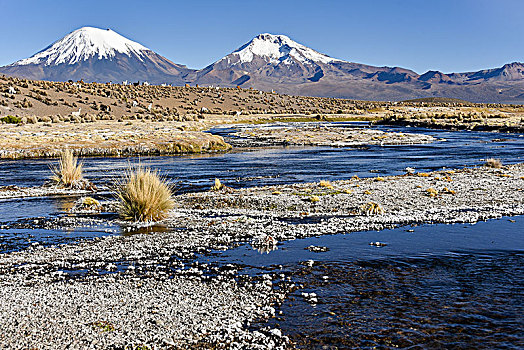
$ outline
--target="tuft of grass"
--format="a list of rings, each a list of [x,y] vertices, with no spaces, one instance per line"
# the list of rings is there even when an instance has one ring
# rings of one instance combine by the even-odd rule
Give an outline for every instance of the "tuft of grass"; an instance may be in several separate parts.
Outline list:
[[[381,205],[375,202],[368,202],[360,207],[360,210],[364,215],[369,216],[376,215],[380,215],[384,213],[384,211]]]
[[[100,206],[100,205],[99,201],[91,197],[84,197],[80,199],[82,200],[81,201],[82,205],[90,207],[94,206],[96,207]]]
[[[487,167],[499,169],[502,167],[502,163],[499,159],[489,158],[489,160],[488,158],[484,164]]]
[[[313,203],[321,201],[320,200],[320,198],[318,196],[314,195],[310,197],[309,196],[309,201]]]
[[[211,191],[218,191],[222,190],[225,187],[218,178],[215,178],[214,183],[215,184],[211,187]]]
[[[419,177],[430,177],[430,174],[429,173],[419,172],[415,174]]]
[[[128,169],[122,180],[116,184],[116,195],[119,201],[119,214],[122,219],[129,221],[152,222],[161,220],[167,217],[168,211],[174,208],[174,202],[172,197],[173,187],[166,182],[157,172],[147,168],[138,167],[137,169]]]
[[[80,209],[98,211],[102,209],[102,207],[99,201],[91,197],[83,197],[77,202],[79,205]]]
[[[439,192],[435,189],[433,188],[429,188],[426,190],[426,194],[431,197],[435,197],[438,196]]]
[[[444,193],[449,194],[456,194],[456,191],[454,190],[448,189],[447,187],[443,187],[445,188],[441,191]]]
[[[319,183],[319,186],[325,188],[330,189],[334,189],[334,188],[330,181],[325,180],[321,180]]]
[[[51,167],[52,174],[51,180],[54,181],[57,186],[72,188],[78,188],[82,187],[83,183],[83,168],[82,163],[78,163],[78,158],[74,155],[72,151],[68,149],[64,150],[59,158],[59,162],[57,167]]]

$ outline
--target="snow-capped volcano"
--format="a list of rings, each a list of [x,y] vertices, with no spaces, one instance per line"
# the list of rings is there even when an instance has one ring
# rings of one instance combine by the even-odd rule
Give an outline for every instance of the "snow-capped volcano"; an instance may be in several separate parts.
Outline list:
[[[18,61],[11,65],[43,64],[46,66],[62,64],[75,64],[81,61],[85,61],[93,57],[100,59],[110,59],[119,53],[129,56],[134,55],[141,59],[144,55],[144,51],[150,51],[148,48],[136,42],[132,41],[109,29],[106,30],[92,27],[83,27],[71,33],[29,58]]]
[[[265,33],[258,35],[235,51],[198,72],[197,82],[203,84],[221,84],[251,86],[257,86],[261,80],[275,80],[279,82],[285,82],[302,83],[310,81],[317,81],[324,76],[325,67],[338,63],[348,63],[328,56],[296,42],[284,35],[277,35]]]
[[[243,46],[221,60],[228,60],[232,65],[252,62],[257,56],[266,59],[269,63],[276,64],[281,62],[289,64],[296,60],[302,63],[328,63],[338,61],[342,61],[330,57],[298,43],[292,40],[288,37],[284,35],[276,35],[265,33],[257,36],[248,43]]]
[[[168,83],[181,84],[185,82],[185,75],[192,70],[184,66],[176,64],[142,45],[124,37],[110,29],[102,29],[90,27],[83,27],[70,33],[29,58],[23,59],[7,66],[0,68],[0,73],[24,77],[32,79],[65,81],[70,80],[78,80],[104,82],[112,81],[114,82],[126,80],[131,81],[148,81],[152,83]]]

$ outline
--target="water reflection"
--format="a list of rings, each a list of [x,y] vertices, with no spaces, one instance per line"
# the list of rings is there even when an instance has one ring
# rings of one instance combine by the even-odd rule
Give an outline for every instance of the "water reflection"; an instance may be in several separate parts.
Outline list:
[[[266,235],[265,236],[254,239],[251,243],[251,248],[261,254],[269,254],[269,253],[278,249],[277,245],[278,241],[274,238],[272,236]]]
[[[296,348],[303,349],[381,348],[385,349],[400,348],[424,349],[428,348],[485,349],[499,348],[522,349],[522,326],[524,322],[524,235],[524,216],[505,218],[474,224],[430,225],[325,236],[282,242],[278,251],[262,255],[245,246],[203,257],[209,263],[236,263],[244,267],[241,273],[258,275],[277,270],[292,277],[292,282],[303,286],[289,297],[280,308],[282,314],[254,327],[280,328],[290,338]]]

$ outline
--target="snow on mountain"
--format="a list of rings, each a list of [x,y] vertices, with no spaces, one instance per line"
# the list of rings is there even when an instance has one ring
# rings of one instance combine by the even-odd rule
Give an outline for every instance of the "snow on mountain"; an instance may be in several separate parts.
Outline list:
[[[130,40],[109,29],[106,30],[92,27],[84,27],[72,32],[31,57],[15,62],[10,66],[20,66],[34,64],[43,64],[46,66],[63,64],[64,63],[71,65],[75,64],[81,61],[85,61],[95,56],[99,59],[112,59],[118,52],[129,56],[133,55],[141,59],[144,51],[149,51],[149,49],[138,43]]]
[[[281,62],[289,64],[294,59],[302,63],[321,63],[342,62],[341,60],[335,59],[311,49],[292,40],[288,37],[284,35],[276,35],[265,33],[257,36],[248,43],[221,60],[227,60],[232,65],[247,63],[252,62],[256,56],[261,57],[273,64],[277,64]],[[238,58],[238,60],[234,59],[231,58]]]
[[[151,83],[165,83],[182,84],[186,82],[186,75],[194,71],[182,65],[173,62],[140,44],[128,39],[109,29],[102,29],[90,27],[84,27],[72,32],[31,57],[0,68],[0,74],[4,74],[38,80],[66,81],[71,80],[83,80],[87,82],[132,81],[147,81]]]

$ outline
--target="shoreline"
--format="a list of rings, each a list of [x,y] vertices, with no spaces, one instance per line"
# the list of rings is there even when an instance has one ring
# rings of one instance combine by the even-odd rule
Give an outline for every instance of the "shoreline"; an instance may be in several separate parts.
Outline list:
[[[256,147],[263,145],[312,145],[340,147],[371,144],[408,144],[430,142],[435,140],[425,139],[423,134],[418,138],[401,140],[395,136],[397,132],[372,135],[368,138],[351,135],[335,135],[335,132],[320,133],[313,127],[304,127],[294,130],[292,137],[255,127],[248,133],[241,131],[236,133],[244,138],[237,143],[233,137],[226,141],[222,136],[211,134],[208,130],[221,125],[252,125],[305,122],[331,122],[354,121],[368,122],[372,125],[394,125],[446,130],[467,130],[508,133],[524,131],[524,126],[500,124],[482,124],[465,122],[458,124],[452,119],[442,122],[433,122],[425,119],[393,118],[377,113],[365,115],[343,114],[322,115],[318,117],[298,114],[221,115],[209,116],[189,122],[136,120],[100,120],[91,122],[75,123],[68,122],[25,124],[21,125],[5,124],[0,132],[0,136],[4,141],[0,149],[0,159],[12,160],[21,159],[42,159],[58,157],[63,149],[71,148],[77,156],[92,157],[159,156],[165,155],[210,154],[229,151],[238,146],[252,145]],[[373,136],[393,136],[383,140],[373,139]],[[373,133],[373,129],[362,129],[360,134]],[[304,129],[309,135],[301,135]]]
[[[399,126],[416,127],[441,130],[460,131],[477,131],[488,132],[511,133],[524,133],[524,125],[523,121],[518,122],[514,121],[510,125],[505,121],[496,120],[494,122],[479,120],[464,122],[465,121],[458,122],[457,118],[451,118],[442,120],[428,119],[429,118],[416,119],[416,117],[409,117],[401,116],[399,117],[384,117],[384,119],[372,121],[373,125]]]
[[[0,148],[0,159],[14,160],[19,159],[42,159],[58,157],[63,149],[70,148],[77,156],[92,157],[120,157],[146,155],[160,156],[164,155],[207,154],[230,151],[233,147],[225,141],[223,137],[209,133],[208,130],[219,125],[226,125],[263,122],[273,121],[294,120],[298,115],[254,115],[238,116],[224,115],[214,116],[187,122],[169,121],[127,120],[102,120],[90,122],[76,123],[67,122],[26,124],[16,125],[5,123],[0,131],[0,137],[4,140]],[[338,116],[338,120],[354,120],[346,116]],[[314,118],[306,118],[310,121],[320,121]]]

